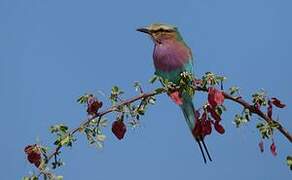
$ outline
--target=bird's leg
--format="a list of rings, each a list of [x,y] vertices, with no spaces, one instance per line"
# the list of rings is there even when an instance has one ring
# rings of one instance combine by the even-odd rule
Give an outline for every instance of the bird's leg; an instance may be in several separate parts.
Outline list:
[[[200,150],[202,154],[203,160],[204,158],[204,163],[207,163],[205,155],[200,142],[199,140],[196,140],[199,146]]]
[[[211,162],[212,160],[212,159],[208,151],[208,149],[203,139],[202,141],[203,145],[208,157]]]

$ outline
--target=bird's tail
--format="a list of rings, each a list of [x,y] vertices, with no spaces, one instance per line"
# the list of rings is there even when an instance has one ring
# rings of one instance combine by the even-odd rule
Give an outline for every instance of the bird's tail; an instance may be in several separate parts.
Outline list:
[[[190,130],[192,131],[194,129],[195,123],[195,111],[193,103],[191,97],[183,97],[183,104],[180,106],[182,110],[186,121],[188,125]],[[204,149],[207,154],[209,160],[212,161],[211,157],[209,153],[206,145],[204,141],[203,137],[195,137],[196,140],[198,144],[203,158],[205,163],[207,162],[205,154],[203,150],[204,147]]]

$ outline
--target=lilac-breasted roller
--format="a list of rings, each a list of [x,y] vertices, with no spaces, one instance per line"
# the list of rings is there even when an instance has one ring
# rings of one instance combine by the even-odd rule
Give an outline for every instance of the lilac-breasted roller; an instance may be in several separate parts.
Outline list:
[[[173,26],[164,24],[152,24],[149,26],[137,29],[137,31],[149,34],[152,39],[154,43],[154,48],[153,57],[155,69],[155,74],[160,77],[176,84],[179,84],[181,73],[186,72],[193,74],[193,59],[191,50],[184,41],[177,28]],[[193,97],[187,93],[182,93],[181,95],[182,103],[180,107],[190,130],[193,131],[195,124],[195,111],[194,106],[192,101]],[[194,135],[194,137],[198,144],[203,157],[205,163],[206,163],[206,159],[201,143],[202,143],[210,161],[212,161],[204,141],[203,137],[199,137]]]

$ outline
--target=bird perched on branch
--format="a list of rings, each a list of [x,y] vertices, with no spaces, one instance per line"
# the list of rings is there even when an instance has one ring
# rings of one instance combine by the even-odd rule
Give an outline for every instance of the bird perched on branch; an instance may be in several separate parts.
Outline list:
[[[155,74],[163,79],[166,79],[171,82],[175,84],[179,84],[181,73],[186,72],[193,74],[193,59],[191,50],[184,41],[181,35],[176,27],[170,25],[164,24],[152,24],[146,27],[140,28],[136,30],[148,34],[154,42],[154,48],[153,57],[155,69]],[[192,100],[194,97],[187,93],[183,93],[178,96],[181,96],[181,101],[177,103],[181,108],[189,128],[193,132],[195,125],[196,121],[195,114],[195,109]],[[204,148],[210,161],[212,161],[206,145],[202,136],[197,136],[193,133],[194,138],[198,144],[203,157],[205,164],[206,162],[206,158],[203,149]]]

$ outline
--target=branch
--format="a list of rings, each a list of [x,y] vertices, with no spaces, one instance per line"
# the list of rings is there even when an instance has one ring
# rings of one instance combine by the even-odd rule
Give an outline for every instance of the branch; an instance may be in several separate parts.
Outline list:
[[[158,89],[157,89],[153,91],[145,93],[141,93],[140,95],[133,97],[123,101],[118,104],[111,107],[106,110],[99,112],[95,115],[87,119],[77,127],[69,132],[67,136],[72,135],[79,131],[80,129],[90,123],[93,119],[100,118],[105,115],[112,112],[116,111],[119,107],[130,104],[139,100],[143,99],[160,94],[168,92],[167,91],[167,90],[159,88],[159,92]],[[249,111],[256,114],[262,118],[267,122],[273,122],[278,124],[278,125],[277,129],[288,139],[291,144],[292,140],[292,136],[287,129],[284,128],[279,122],[268,117],[265,113],[246,101],[242,98],[234,97],[227,93],[228,92],[223,92],[224,97],[229,100],[235,102],[239,104],[245,108],[251,110]],[[62,146],[57,146],[53,152],[46,158],[46,162],[48,162],[55,156],[59,153]],[[204,92],[208,92],[208,89],[198,85],[195,85],[194,88],[197,91]]]
[[[288,139],[291,144],[292,142],[292,134],[290,134],[288,130],[283,127],[279,122],[270,118],[262,111],[256,108],[256,107],[249,103],[247,101],[240,97],[234,97],[229,94],[225,92],[223,92],[224,97],[229,100],[235,102],[239,104],[245,108],[251,110],[249,111],[255,114],[256,114],[262,118],[267,122],[273,122],[277,124],[278,125],[277,129]],[[195,88],[197,91],[208,92],[208,90],[209,89],[203,88],[200,86],[195,86]]]
[[[141,99],[143,99],[160,94],[165,93],[166,91],[165,89],[159,88],[155,90],[150,92],[145,93],[141,93],[140,95],[124,100],[116,105],[115,105],[111,107],[106,110],[99,112],[91,117],[87,119],[83,122],[77,127],[73,129],[69,132],[67,136],[73,135],[77,132],[83,127],[87,125],[93,120],[97,118],[101,118],[103,116],[107,114],[115,111],[120,107],[130,104],[137,101]],[[46,158],[46,163],[48,162],[55,156],[59,153],[62,146],[57,146],[53,152]]]
[[[57,143],[56,147],[52,152],[47,154],[46,152],[42,153],[44,157],[43,165],[40,166],[41,161],[36,161],[32,158],[41,158],[40,154],[35,154],[35,150],[37,153],[40,146],[35,145],[29,146],[25,148],[26,153],[28,153],[28,159],[33,161],[33,162],[40,171],[39,177],[42,173],[45,177],[49,177],[53,175],[45,171],[50,161],[54,158],[55,160],[55,165],[57,162],[57,156],[61,153],[61,148],[65,145],[62,142],[63,139],[72,138],[73,140],[73,135],[79,132],[83,131],[83,129],[88,127],[93,120],[98,119],[95,125],[98,128],[100,125],[101,120],[103,116],[112,112],[123,112],[122,107],[127,106],[131,112],[131,104],[137,101],[142,101],[138,107],[139,110],[143,103],[143,102],[149,98],[153,97],[157,95],[166,93],[172,97],[172,92],[183,90],[179,88],[182,88],[187,91],[190,90],[192,94],[195,91],[207,93],[211,94],[209,90],[204,82],[211,82],[211,85],[218,84],[214,78],[212,79],[213,74],[207,73],[207,76],[203,77],[203,81],[194,79],[191,75],[186,74],[182,74],[183,78],[190,80],[190,83],[180,82],[181,87],[171,83],[166,83],[159,79],[163,86],[163,88],[158,88],[152,91],[144,93],[139,84],[134,85],[140,89],[140,94],[131,98],[124,100],[117,96],[121,93],[116,86],[115,91],[118,95],[116,96],[119,101],[117,104],[110,107],[103,111],[97,111],[102,106],[102,102],[96,101],[97,103],[96,109],[93,111],[88,109],[87,111],[90,116],[85,120],[77,127],[67,132],[67,126],[62,136],[61,143]],[[283,134],[290,143],[292,142],[292,136],[286,128],[277,120],[272,119],[271,115],[267,113],[256,107],[254,103],[250,103],[241,97],[234,97],[229,93],[222,91],[220,91],[222,98],[227,99],[240,105],[245,109],[248,109],[250,113],[256,114],[269,124],[275,124],[280,133]],[[221,81],[221,85],[224,78],[217,76],[217,80]],[[88,99],[85,101],[88,103]],[[86,135],[88,133],[85,131]],[[208,98],[209,104],[210,102]],[[215,129],[219,132],[216,128]]]

